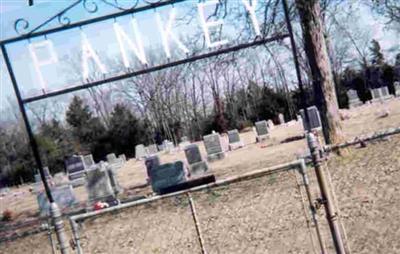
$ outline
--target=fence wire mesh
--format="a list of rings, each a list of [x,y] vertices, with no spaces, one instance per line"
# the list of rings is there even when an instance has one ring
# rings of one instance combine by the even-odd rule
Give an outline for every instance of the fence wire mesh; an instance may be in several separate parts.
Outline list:
[[[168,198],[86,219],[80,223],[80,234],[81,246],[84,253],[317,253],[315,230],[311,225],[309,218],[308,201],[299,189],[300,177],[295,170],[290,170],[256,178],[207,189],[200,191]],[[191,195],[196,215],[192,214],[189,195]],[[196,227],[194,215],[198,223],[198,230]]]
[[[9,240],[2,239],[0,243],[0,253],[14,254],[27,253],[37,254],[48,253],[55,253],[57,244],[57,240],[54,233],[54,230],[50,230],[46,229],[38,230],[25,231],[25,228],[23,234],[19,233],[17,228],[16,230],[13,230],[14,236],[10,237],[9,236]]]
[[[399,211],[400,205],[400,190],[399,186],[400,178],[400,135],[395,135],[385,140],[376,140],[366,146],[368,147],[350,149],[350,156],[342,157],[335,157],[328,161],[328,175],[331,179],[336,200],[336,203],[340,210],[341,220],[345,230],[348,243],[348,247],[351,253],[400,253],[400,215]]]

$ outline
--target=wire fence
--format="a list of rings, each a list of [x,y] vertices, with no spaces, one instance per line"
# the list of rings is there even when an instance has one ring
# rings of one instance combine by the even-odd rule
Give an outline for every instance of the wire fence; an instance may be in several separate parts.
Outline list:
[[[342,224],[344,235],[347,240],[349,253],[400,253],[400,245],[398,239],[400,239],[400,215],[399,211],[400,205],[400,188],[398,187],[400,182],[400,135],[391,136],[399,132],[399,128],[376,135],[375,139],[367,138],[375,142],[379,142],[379,145],[364,144],[365,140],[364,138],[362,147],[350,150],[351,155],[344,158],[332,158],[327,164],[327,173],[329,179],[333,186],[332,191],[334,195],[336,206],[340,208],[339,212]],[[381,141],[381,138],[390,136],[390,140]]]
[[[161,197],[155,197],[145,200],[136,201],[119,208],[113,208],[81,216],[72,216],[70,221],[79,223],[75,230],[76,253],[261,253],[269,252],[286,253],[318,253],[315,230],[311,222],[308,204],[303,188],[302,178],[297,169],[301,168],[301,160],[290,164],[281,165],[273,168],[255,171],[242,176],[226,180]]]

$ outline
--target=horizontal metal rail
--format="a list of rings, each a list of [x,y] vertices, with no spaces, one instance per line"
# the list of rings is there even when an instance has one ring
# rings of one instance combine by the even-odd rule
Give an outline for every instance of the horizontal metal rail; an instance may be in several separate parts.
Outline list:
[[[42,31],[34,32],[29,33],[1,41],[0,40],[0,44],[7,44],[37,37],[51,34],[75,28],[78,28],[87,25],[111,19],[116,18],[127,15],[141,12],[157,8],[182,2],[186,1],[188,0],[169,0],[165,1],[157,2],[146,5],[140,7],[136,7],[123,11],[106,15],[100,17],[89,19],[82,21],[55,28]],[[35,27],[34,31],[37,29]]]
[[[183,191],[180,191],[164,195],[160,195],[127,203],[122,204],[112,207],[100,210],[77,215],[70,217],[70,221],[75,222],[80,222],[86,219],[107,213],[113,212],[117,210],[128,208],[160,200],[167,198],[178,196],[187,193],[196,192],[210,188],[212,188],[229,184],[246,180],[248,180],[263,176],[285,171],[296,168],[301,168],[303,160],[297,160],[292,162],[278,165],[273,167],[266,168],[253,171],[239,176],[231,177],[224,179],[216,181],[216,182],[191,188]]]
[[[328,153],[334,151],[351,146],[355,145],[374,140],[379,139],[397,134],[400,134],[400,127],[395,127],[397,128],[391,128],[384,131],[381,131],[377,132],[361,137],[357,137],[350,141],[347,141],[343,143],[331,145],[327,145],[323,147],[323,151]]]
[[[107,78],[82,85],[68,88],[65,89],[47,93],[45,94],[23,99],[23,103],[25,104],[44,99],[80,90],[86,89],[108,83],[113,82],[119,81],[125,79],[161,70],[180,65],[215,56],[229,53],[243,49],[264,44],[270,42],[275,41],[282,40],[290,36],[287,34],[281,34],[266,38],[258,38],[252,42],[246,43],[241,44],[236,46],[225,48],[215,51],[203,54],[193,56],[180,60],[156,66],[133,72],[128,73],[121,75]]]

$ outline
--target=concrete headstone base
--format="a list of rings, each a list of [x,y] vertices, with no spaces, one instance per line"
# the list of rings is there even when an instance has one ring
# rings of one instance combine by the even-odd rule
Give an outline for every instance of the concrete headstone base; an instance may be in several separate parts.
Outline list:
[[[244,145],[242,141],[238,142],[237,142],[229,144],[229,150],[231,151],[239,149],[244,147]]]
[[[223,153],[217,153],[208,155],[207,158],[208,162],[213,162],[219,160],[221,160],[225,158],[225,153],[221,152]]]
[[[208,171],[208,166],[206,162],[205,161],[202,161],[192,164],[189,166],[191,177],[194,177],[202,175],[207,171]]]

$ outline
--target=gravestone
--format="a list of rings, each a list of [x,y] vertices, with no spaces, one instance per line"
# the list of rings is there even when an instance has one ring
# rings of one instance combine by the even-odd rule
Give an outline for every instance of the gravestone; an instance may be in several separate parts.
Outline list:
[[[83,157],[74,155],[66,159],[64,163],[65,163],[65,167],[67,172],[68,177],[73,187],[79,186],[84,184],[85,178],[84,179],[85,167]]]
[[[228,131],[229,149],[230,150],[234,150],[239,148],[244,147],[244,145],[242,141],[240,140],[240,136],[238,131],[239,130],[236,129]]]
[[[109,166],[115,170],[117,170],[123,167],[124,163],[125,163],[123,159],[124,158],[116,158],[116,159],[109,163],[108,162],[108,166]]]
[[[34,192],[37,193],[44,190],[44,186],[42,181],[40,173],[38,173],[34,175],[35,182],[34,187]],[[43,167],[44,174],[47,182],[49,186],[50,186],[54,185],[53,178],[51,175],[48,167]]]
[[[109,153],[111,154],[107,154],[106,158],[108,163],[113,163],[117,158],[115,154],[113,153]]]
[[[207,159],[209,162],[213,162],[213,161],[222,159],[225,157],[225,153],[223,151],[221,142],[220,137],[218,133],[212,133],[214,134],[210,134],[203,137],[203,141],[207,152]]]
[[[347,91],[347,92],[349,107],[352,108],[359,106],[363,104],[360,100],[359,98],[356,90],[351,89]]]
[[[76,205],[78,204],[78,202],[74,195],[73,190],[71,185],[61,185],[63,186],[59,186],[51,188],[50,190],[52,194],[54,200],[57,204],[61,210],[68,209],[66,208],[71,208]],[[39,208],[40,214],[42,216],[46,216],[50,215],[50,208],[48,200],[45,192],[43,191],[42,191],[37,194],[37,200]]]
[[[303,120],[303,126],[304,130],[308,131],[315,130],[322,130],[322,124],[319,112],[316,106],[312,106],[308,108],[307,107],[308,117],[309,115],[310,127],[308,124],[306,120],[306,117],[302,108],[300,111],[300,113]]]
[[[263,120],[255,123],[256,137],[256,142],[260,142],[267,139],[269,135],[268,128],[268,126],[267,121]]]
[[[169,153],[171,153],[174,149],[175,148],[174,143],[168,140],[164,140],[163,143],[164,150]]]
[[[276,127],[275,126],[272,120],[269,119],[267,122],[267,126],[268,130],[272,130]]]
[[[186,180],[184,167],[182,161],[176,161],[178,162],[164,164],[154,167],[149,171],[150,175],[151,183],[152,188],[155,193],[160,193],[162,189],[164,189],[176,185],[185,181]]]
[[[98,201],[107,201],[111,199],[115,199],[115,193],[111,183],[108,171],[104,166],[96,166],[95,168],[91,169],[86,172],[86,187],[88,194],[88,199],[89,203],[94,203]]]
[[[184,150],[186,146],[190,145],[191,143],[188,141],[181,141],[183,142],[179,143],[179,148],[182,150]]]
[[[156,167],[160,165],[160,160],[158,155],[153,155],[151,156],[150,156],[145,159],[145,163],[147,175],[149,178],[150,181],[150,172],[151,171]]]
[[[187,136],[183,136],[182,138],[181,136],[181,142],[189,142],[189,140]]]
[[[146,148],[147,154],[149,155],[153,155],[158,153],[158,149],[156,144],[152,144],[147,147]]]
[[[385,99],[390,99],[392,96],[390,94],[387,86],[386,86],[378,88],[372,89],[371,88],[371,93],[373,98],[373,102],[378,101],[387,100]]]
[[[395,93],[396,97],[400,97],[400,81],[395,81],[397,82],[394,82]]]
[[[284,124],[285,122],[284,115],[281,113],[278,114],[279,124]]]
[[[135,156],[136,160],[140,160],[147,157],[147,154],[145,146],[142,144],[138,144],[140,145],[136,145],[135,150]]]
[[[200,150],[197,144],[193,144],[186,146],[184,150],[187,161],[189,165],[189,169],[190,171],[191,177],[195,177],[204,174],[207,170],[208,172],[208,167],[207,163],[203,160],[201,155]]]
[[[89,168],[94,165],[95,165],[95,164],[92,154],[87,155],[83,156],[83,160],[85,168]]]
[[[116,169],[111,166],[111,164],[110,164],[106,166],[106,171],[107,169],[108,176],[110,180],[110,183],[113,189],[114,193],[115,197],[116,196],[123,191],[123,189],[120,185],[117,178],[117,173]]]
[[[57,186],[68,185],[69,183],[68,177],[65,173],[61,172],[57,173],[56,173],[53,178],[54,185]]]
[[[118,156],[118,160],[119,158],[124,164],[127,160],[125,154],[122,154]]]

